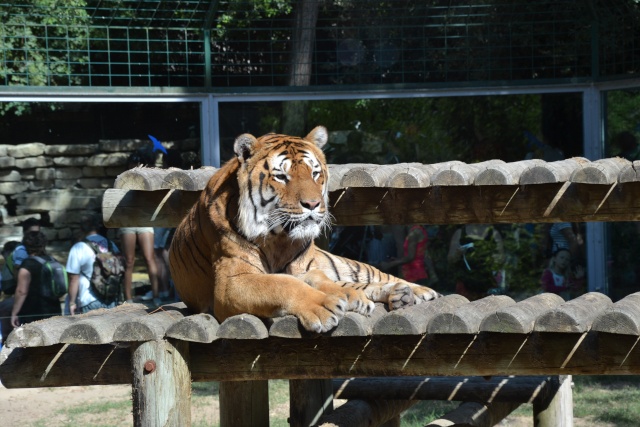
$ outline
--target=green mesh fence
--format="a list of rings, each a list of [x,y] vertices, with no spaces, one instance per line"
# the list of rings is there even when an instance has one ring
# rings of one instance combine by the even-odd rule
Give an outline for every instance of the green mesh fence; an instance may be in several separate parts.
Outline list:
[[[319,1],[312,47],[310,85],[382,85],[525,84],[586,81],[638,76],[640,70],[640,8],[636,0],[495,1],[355,0]],[[17,0],[0,3],[0,86],[20,85],[39,86],[201,87],[209,84],[216,87],[288,86],[298,2],[283,0],[240,1],[80,0]]]

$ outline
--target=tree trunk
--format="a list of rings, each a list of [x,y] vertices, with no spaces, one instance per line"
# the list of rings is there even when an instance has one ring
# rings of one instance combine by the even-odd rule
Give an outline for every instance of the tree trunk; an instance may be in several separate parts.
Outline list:
[[[313,47],[315,40],[315,30],[318,14],[319,0],[301,0],[297,3],[292,38],[291,60],[288,86],[308,86],[311,80]],[[304,136],[306,128],[306,117],[307,101],[288,101],[283,103],[283,124],[282,129],[285,134]]]

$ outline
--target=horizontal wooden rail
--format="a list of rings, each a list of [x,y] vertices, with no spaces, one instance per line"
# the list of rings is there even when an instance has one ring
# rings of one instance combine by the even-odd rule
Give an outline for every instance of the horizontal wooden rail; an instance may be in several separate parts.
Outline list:
[[[556,162],[535,160],[507,163],[495,160],[476,164],[467,164],[455,161],[432,165],[416,164],[376,165],[364,164],[330,165],[330,209],[338,225],[506,223],[614,221],[640,221],[640,173],[640,162],[632,163],[619,157],[591,162],[580,157]],[[210,167],[185,171],[173,169],[135,168],[121,174],[115,182],[115,188],[106,191],[102,202],[104,222],[108,227],[139,226],[175,227],[198,198],[208,179],[217,169]]]
[[[592,162],[584,158],[578,157],[554,162],[546,162],[538,159],[507,163],[500,160],[492,160],[478,163],[468,164],[458,161],[452,161],[435,164],[405,163],[388,165],[366,164],[350,164],[328,165],[330,178],[329,185],[331,191],[349,188],[423,188],[441,186],[467,186],[554,184],[567,182],[600,185],[610,185],[617,183],[638,182],[640,178],[636,171],[640,165],[619,157],[599,160]],[[196,191],[202,190],[217,168],[205,167],[196,170],[166,169],[138,167],[126,171],[117,177],[113,188],[122,189],[151,191],[165,189]]]
[[[308,334],[300,328],[297,319],[291,316],[264,322],[251,315],[240,315],[228,319],[221,325],[207,314],[188,315],[181,303],[165,306],[159,312],[149,313],[143,305],[125,304],[113,310],[101,310],[78,316],[57,317],[17,328],[10,336],[0,358],[0,378],[6,387],[36,387],[131,383],[129,344],[164,339],[189,342],[191,374],[194,381],[227,381],[272,379],[339,378],[373,376],[448,376],[602,374],[640,374],[640,350],[636,344],[640,338],[640,293],[633,294],[615,303],[603,294],[589,293],[565,303],[554,295],[542,294],[517,303],[507,296],[494,296],[471,302],[458,295],[451,295],[423,304],[389,313],[379,304],[373,316],[366,317],[351,313],[330,333],[320,336]]]
[[[452,186],[400,189],[352,187],[331,192],[329,207],[337,225],[429,224],[502,223],[521,223],[615,221],[640,221],[640,181],[632,183],[607,185],[597,184],[553,184],[489,186]],[[176,227],[200,195],[199,191],[166,190],[146,191],[117,189],[107,189],[102,202],[103,219],[106,227],[143,226]]]
[[[273,379],[345,378],[375,376],[469,376],[520,375],[640,375],[640,356],[636,348],[638,337],[602,333],[591,331],[587,333],[551,333],[509,334],[493,333],[402,336],[342,337],[292,340],[272,337],[260,340],[217,340],[209,344],[189,343],[191,381],[255,381]],[[132,384],[131,343],[114,343],[99,345],[72,345],[58,344],[50,346],[8,349],[0,366],[0,379],[6,388],[50,387],[122,384]]]
[[[640,292],[629,295],[614,304],[607,295],[591,292],[566,302],[556,294],[543,293],[518,302],[507,296],[490,296],[471,302],[461,295],[453,294],[425,303],[389,312],[384,305],[378,303],[372,315],[365,316],[349,311],[337,327],[323,335],[329,337],[405,336],[419,337],[426,333],[430,335],[471,335],[480,333],[527,334],[535,332],[562,333],[583,333],[594,331],[627,336],[640,336]],[[312,338],[316,336],[302,329],[296,317],[290,315],[264,321],[252,315],[244,314],[231,317],[220,325],[210,314],[190,314],[182,302],[162,306],[162,310],[151,312],[144,304],[124,304],[114,309],[95,310],[83,315],[54,317],[45,321],[29,323],[14,330],[6,341],[8,347],[15,348],[47,346],[60,343],[93,345],[156,340],[167,338],[193,342],[209,343],[221,339],[261,340],[269,337],[288,338]]]
[[[557,391],[557,384],[548,376],[495,376],[490,378],[476,377],[417,377],[387,378],[383,377],[369,378],[334,379],[333,384],[334,398],[339,399],[381,399],[404,400],[432,400],[453,401],[496,402],[531,403],[537,400],[548,400]]]

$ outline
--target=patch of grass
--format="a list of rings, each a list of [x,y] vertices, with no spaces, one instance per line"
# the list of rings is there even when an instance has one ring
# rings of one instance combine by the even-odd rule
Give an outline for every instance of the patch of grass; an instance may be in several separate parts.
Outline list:
[[[640,377],[636,376],[574,376],[574,418],[590,417],[601,423],[610,423],[618,427],[635,427],[640,425]]]
[[[55,415],[63,415],[66,419],[65,425],[83,425],[87,423],[87,413],[92,420],[90,420],[92,427],[112,427],[114,424],[114,420],[118,420],[124,415],[131,413],[132,408],[130,400],[112,400],[103,402],[94,402],[65,408],[57,410]],[[51,425],[51,419],[45,418],[28,425],[32,427],[47,427]]]
[[[192,397],[209,396],[218,396],[219,392],[219,382],[192,382]]]
[[[84,405],[61,409],[56,413],[61,413],[71,417],[88,413],[103,413],[111,410],[120,411],[124,409],[130,413],[132,407],[130,399],[125,401],[116,401],[94,402]]]
[[[635,427],[640,425],[640,376],[573,376],[574,419],[582,419],[582,425],[586,427],[595,427],[607,424],[619,427]],[[95,420],[91,419],[91,426],[102,427],[124,424],[116,422],[132,412],[132,403],[130,399],[112,401],[92,402],[58,410],[56,415],[63,415],[68,420],[63,425],[82,425],[87,422],[87,414],[101,414]],[[416,404],[402,415],[401,426],[406,427],[418,427],[438,418],[459,406],[459,402],[423,401]],[[289,407],[289,385],[287,380],[271,380],[269,386],[270,426],[275,427],[288,427]],[[219,391],[219,382],[214,382],[192,383],[192,404],[194,408],[210,408],[218,403]],[[215,426],[219,425],[218,413],[202,410],[192,417],[193,427]],[[532,417],[532,404],[524,404],[511,414],[517,417]],[[28,425],[32,427],[48,427],[50,419],[42,419]]]
[[[404,427],[419,427],[423,426],[429,422],[434,420],[451,411],[459,406],[459,402],[437,401],[420,401],[404,412],[401,418],[401,425]]]

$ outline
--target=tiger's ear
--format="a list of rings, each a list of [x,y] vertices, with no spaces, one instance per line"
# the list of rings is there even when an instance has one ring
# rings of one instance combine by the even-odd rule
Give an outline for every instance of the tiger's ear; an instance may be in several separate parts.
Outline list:
[[[320,149],[327,143],[328,139],[328,134],[327,129],[323,126],[318,126],[312,130],[304,139],[311,142],[315,143]]]
[[[257,139],[253,135],[249,134],[242,134],[235,139],[234,146],[234,152],[241,162],[249,158],[253,152],[255,147],[257,143]]]

